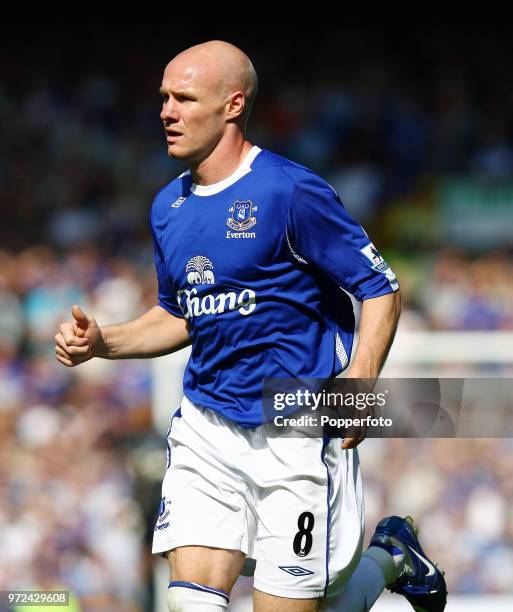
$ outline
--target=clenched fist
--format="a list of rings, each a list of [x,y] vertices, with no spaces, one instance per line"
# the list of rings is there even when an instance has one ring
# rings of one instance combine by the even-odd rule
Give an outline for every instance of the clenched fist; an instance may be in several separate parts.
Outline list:
[[[66,366],[72,367],[88,360],[95,356],[103,355],[105,351],[105,346],[100,328],[94,318],[90,318],[82,311],[78,305],[74,305],[71,310],[73,322],[60,324],[59,332],[55,335],[55,350],[57,360]]]

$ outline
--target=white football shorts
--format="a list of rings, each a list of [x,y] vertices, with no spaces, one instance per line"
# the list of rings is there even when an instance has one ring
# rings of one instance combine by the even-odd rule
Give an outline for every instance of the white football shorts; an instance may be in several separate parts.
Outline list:
[[[173,416],[167,439],[168,463],[162,486],[162,498],[153,540],[153,553],[163,553],[180,546],[196,545],[239,550],[256,561],[253,587],[269,594],[290,598],[313,598],[336,594],[341,591],[360,560],[364,530],[363,492],[357,450],[342,450],[340,439],[273,437],[267,435],[271,426],[263,425],[254,429],[244,429],[210,410],[197,407],[184,397],[181,407]]]

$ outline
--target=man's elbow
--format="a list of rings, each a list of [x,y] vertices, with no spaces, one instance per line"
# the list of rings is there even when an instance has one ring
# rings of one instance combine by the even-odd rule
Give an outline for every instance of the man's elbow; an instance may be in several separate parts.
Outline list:
[[[376,309],[375,312],[379,312],[388,318],[396,321],[398,320],[401,312],[401,296],[400,289],[396,290],[374,298],[369,298],[363,301],[364,309],[367,302],[369,304],[369,308]]]
[[[401,312],[402,305],[401,304],[401,294],[400,289],[398,289],[392,293],[393,299],[393,301],[394,313],[398,320]]]
[[[398,289],[391,294],[387,294],[390,296],[391,318],[394,322],[396,326],[398,322],[401,312],[401,296],[400,289]]]
[[[400,289],[398,289],[393,292],[386,294],[377,299],[380,303],[383,314],[387,317],[387,319],[397,324],[400,316],[401,310],[401,296]]]

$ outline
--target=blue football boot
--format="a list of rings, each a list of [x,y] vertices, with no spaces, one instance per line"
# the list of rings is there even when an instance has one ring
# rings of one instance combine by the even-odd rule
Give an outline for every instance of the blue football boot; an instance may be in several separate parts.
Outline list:
[[[447,590],[443,572],[426,556],[421,547],[418,538],[418,530],[411,517],[402,518],[397,516],[391,516],[380,521],[371,540],[370,546],[377,546],[382,548],[392,555],[404,554],[404,569],[396,581],[387,587],[391,591],[405,596],[416,612],[441,612],[446,608]]]

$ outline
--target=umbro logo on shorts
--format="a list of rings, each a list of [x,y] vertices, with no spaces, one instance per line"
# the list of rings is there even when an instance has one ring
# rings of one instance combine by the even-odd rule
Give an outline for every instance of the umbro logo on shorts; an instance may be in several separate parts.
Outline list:
[[[302,567],[298,566],[279,566],[279,570],[280,569],[294,576],[301,576],[310,575],[314,573],[314,572],[308,570]]]

